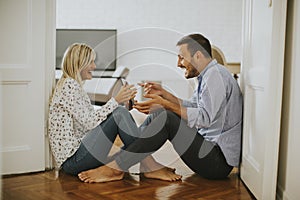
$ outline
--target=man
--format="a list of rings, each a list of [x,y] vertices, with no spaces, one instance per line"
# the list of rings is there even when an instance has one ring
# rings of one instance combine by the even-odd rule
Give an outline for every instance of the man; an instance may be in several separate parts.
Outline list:
[[[178,58],[178,67],[185,69],[185,76],[187,79],[197,77],[198,81],[198,86],[194,92],[190,100],[182,100],[176,97],[156,83],[147,83],[142,85],[146,93],[145,98],[152,98],[145,102],[136,103],[133,107],[144,113],[151,113],[143,125],[143,138],[138,139],[116,158],[116,160],[109,164],[110,168],[102,168],[98,173],[101,177],[98,182],[114,180],[115,174],[122,174],[121,170],[127,169],[158,149],[164,144],[166,140],[170,140],[174,148],[183,160],[193,171],[202,176],[211,179],[221,179],[227,177],[234,166],[238,166],[240,161],[242,126],[242,95],[239,87],[236,81],[225,67],[217,63],[211,56],[211,46],[209,40],[200,34],[192,34],[182,38],[177,44],[179,49]],[[87,173],[80,176],[81,180],[94,180],[95,176]],[[165,109],[157,109],[157,107],[162,107]]]

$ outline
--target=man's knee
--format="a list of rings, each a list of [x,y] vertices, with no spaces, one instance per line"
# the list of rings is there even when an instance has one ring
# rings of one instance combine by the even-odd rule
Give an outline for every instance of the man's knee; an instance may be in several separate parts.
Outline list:
[[[166,110],[166,114],[167,118],[171,120],[175,120],[176,121],[181,119],[180,116],[173,112],[169,110]]]
[[[176,114],[173,112],[169,110],[163,109],[159,109],[159,110],[155,112],[150,115],[149,115],[147,120],[152,121],[156,118],[159,118],[159,120],[167,122],[168,121],[172,121],[176,119],[179,119],[180,121],[180,117]]]
[[[180,116],[175,113],[171,111],[167,110],[165,114],[166,116],[166,122],[165,126],[167,129],[170,135],[169,134],[170,138],[176,137],[174,136],[177,135],[177,132],[180,131],[180,127],[183,126],[185,126],[185,123],[182,121]]]

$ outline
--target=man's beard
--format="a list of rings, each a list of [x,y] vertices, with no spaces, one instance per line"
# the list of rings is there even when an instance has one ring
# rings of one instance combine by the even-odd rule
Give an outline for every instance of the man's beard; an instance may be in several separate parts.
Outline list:
[[[188,71],[187,70],[185,75],[186,79],[193,78],[199,75],[199,73],[197,69],[193,67]]]

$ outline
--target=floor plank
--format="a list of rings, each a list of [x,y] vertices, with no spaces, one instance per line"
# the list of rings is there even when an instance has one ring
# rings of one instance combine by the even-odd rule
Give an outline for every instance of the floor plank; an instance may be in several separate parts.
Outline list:
[[[198,200],[207,199],[237,199],[248,200],[253,198],[237,175],[237,171],[232,172],[228,178],[224,180],[207,180],[193,173],[178,159],[172,166],[177,169],[177,173],[183,174],[183,180],[176,182],[169,182],[144,178],[137,174],[126,174],[125,178],[121,181],[105,183],[99,183],[93,184],[83,183],[76,177],[70,176],[61,172],[58,178],[54,171],[36,173],[13,176],[9,176],[2,178],[2,199],[9,200],[56,200],[60,199],[73,200],[82,200],[86,199],[91,200],[107,200],[135,200],[139,199],[148,200],[156,199],[160,200],[177,199],[183,200],[194,199]]]

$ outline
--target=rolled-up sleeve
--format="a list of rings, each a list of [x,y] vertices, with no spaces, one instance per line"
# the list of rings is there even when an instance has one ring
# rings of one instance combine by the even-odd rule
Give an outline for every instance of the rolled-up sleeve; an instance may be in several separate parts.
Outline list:
[[[209,114],[203,109],[195,108],[187,108],[188,123],[187,123],[189,127],[193,128],[194,127],[198,129],[201,128],[207,127],[209,126],[211,121],[210,118]]]
[[[192,102],[187,100],[183,100],[182,102],[182,106],[187,107],[197,107],[197,103],[196,102]]]
[[[192,107],[196,108],[197,106],[197,97],[198,93],[197,95],[197,90],[195,90],[192,96],[189,100],[182,100],[182,106],[185,107]]]

